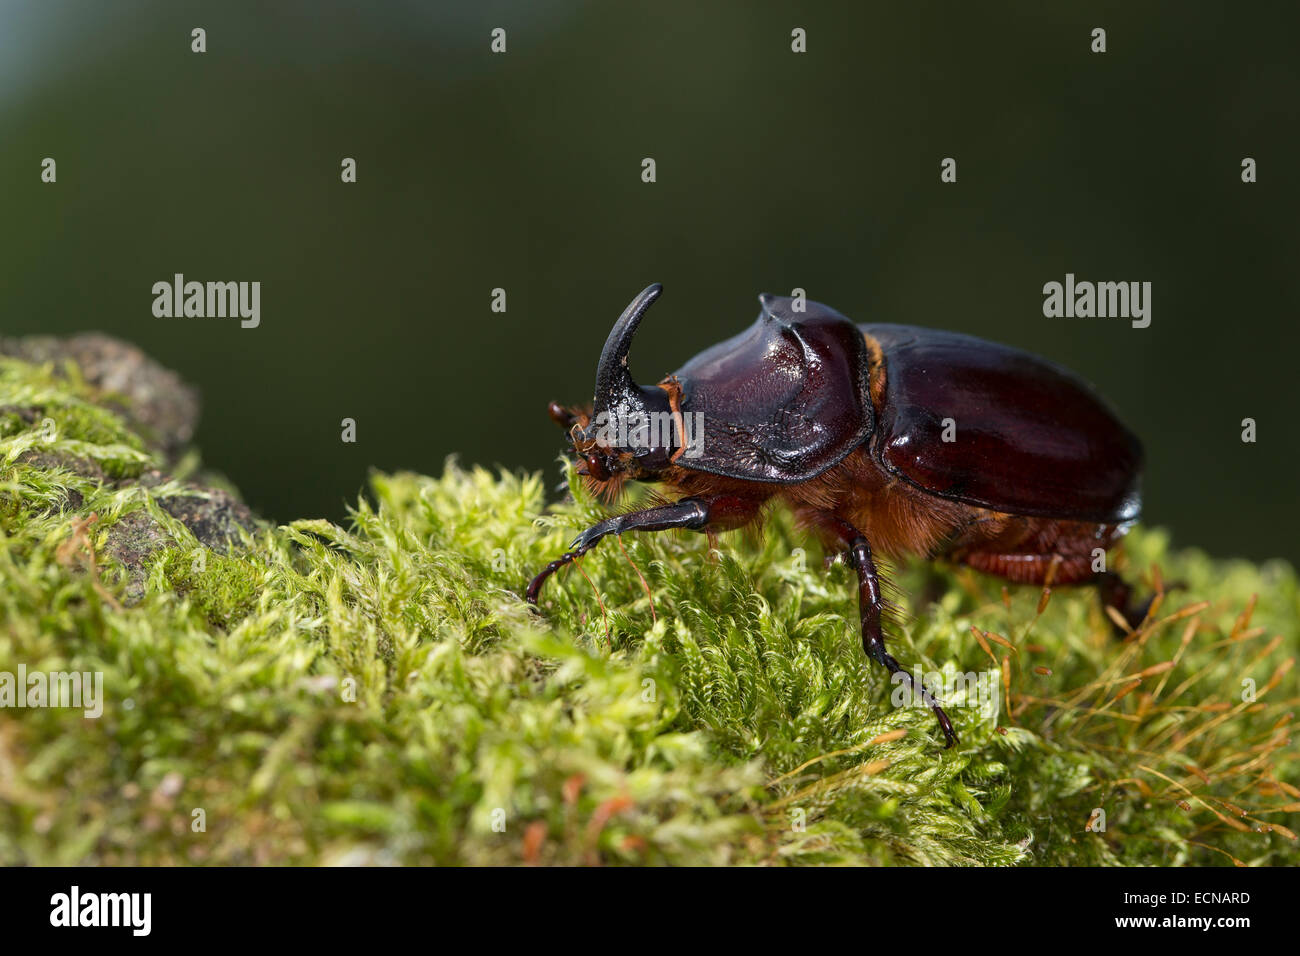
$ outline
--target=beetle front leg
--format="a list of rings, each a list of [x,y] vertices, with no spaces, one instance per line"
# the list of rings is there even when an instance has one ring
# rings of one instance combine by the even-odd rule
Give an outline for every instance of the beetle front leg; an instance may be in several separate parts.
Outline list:
[[[550,576],[594,548],[599,541],[610,534],[620,535],[627,531],[659,531],[677,529],[705,530],[735,526],[757,514],[757,504],[731,496],[710,497],[686,498],[674,503],[608,518],[587,529],[578,536],[564,555],[547,565],[529,584],[526,594],[527,602],[536,606],[541,588]]]
[[[886,650],[881,622],[884,602],[878,574],[867,538],[850,524],[834,516],[829,516],[825,521],[838,535],[847,547],[847,562],[856,570],[859,580],[859,601],[862,638],[864,650],[869,658],[887,669],[890,674],[901,674],[908,685],[935,714],[946,740],[945,749],[951,748],[957,741],[957,736],[949,718],[940,705],[923,686],[917,687],[912,677]]]

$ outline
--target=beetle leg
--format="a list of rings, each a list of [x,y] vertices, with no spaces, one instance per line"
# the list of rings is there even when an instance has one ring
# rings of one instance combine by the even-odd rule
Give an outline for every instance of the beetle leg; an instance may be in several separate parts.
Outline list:
[[[883,599],[879,578],[868,539],[853,526],[837,517],[829,516],[828,523],[847,546],[847,561],[857,572],[859,580],[859,601],[863,648],[868,657],[888,670],[891,675],[900,674],[914,693],[919,692],[922,700],[935,714],[946,740],[945,749],[951,748],[958,740],[950,719],[939,704],[922,685],[919,689],[912,677],[886,650],[881,622]]]
[[[1128,622],[1130,627],[1136,630],[1144,619],[1154,597],[1135,606],[1133,588],[1118,575],[1113,572],[1100,572],[1091,579],[1095,585],[1103,610],[1108,607],[1114,608]],[[1124,634],[1117,626],[1112,624],[1120,636]]]
[[[578,536],[564,555],[549,564],[532,580],[527,589],[526,600],[535,606],[542,586],[551,575],[591,550],[601,539],[610,534],[620,535],[627,531],[659,531],[677,529],[703,530],[719,523],[730,525],[747,515],[751,517],[757,508],[745,500],[727,496],[717,496],[709,498],[686,498],[674,503],[611,517],[587,529]]]
[[[1155,598],[1155,594],[1141,601],[1135,600],[1134,589],[1117,574],[1112,571],[1098,572],[1092,579],[1092,583],[1096,586],[1103,608],[1111,607],[1118,611],[1133,630],[1137,630],[1144,621]],[[1172,582],[1163,586],[1166,592],[1185,588],[1182,582]],[[1115,630],[1118,637],[1125,635],[1116,625]]]

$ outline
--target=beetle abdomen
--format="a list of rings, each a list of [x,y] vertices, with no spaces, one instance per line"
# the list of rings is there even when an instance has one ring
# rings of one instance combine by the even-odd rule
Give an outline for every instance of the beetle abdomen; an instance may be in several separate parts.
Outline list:
[[[876,399],[877,430],[871,442],[872,454],[881,465],[927,493],[1008,513],[1103,523],[1123,523],[1135,520],[1140,510],[1141,444],[1088,384],[1060,366],[1026,352],[958,333],[888,324],[858,326],[884,355],[884,388]]]

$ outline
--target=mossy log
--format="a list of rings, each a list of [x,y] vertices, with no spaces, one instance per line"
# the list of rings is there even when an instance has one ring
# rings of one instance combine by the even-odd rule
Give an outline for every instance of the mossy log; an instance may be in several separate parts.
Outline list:
[[[130,346],[97,335],[70,340],[0,340],[0,672],[102,674],[102,714],[64,707],[0,706],[0,864],[519,863],[1138,865],[1299,863],[1300,765],[1293,742],[1300,590],[1288,564],[1214,560],[1152,528],[1135,529],[1119,557],[1147,587],[1180,580],[1141,631],[1119,641],[1088,591],[1010,588],[969,571],[907,563],[891,572],[904,613],[890,631],[892,652],[906,665],[942,678],[961,744],[945,753],[928,709],[893,706],[894,686],[862,658],[853,581],[777,515],[760,538],[724,535],[716,552],[701,535],[629,536],[601,547],[548,587],[540,616],[521,601],[522,585],[602,509],[586,496],[548,507],[543,478],[448,465],[441,477],[376,473],[345,526],[308,518],[277,527],[255,517],[189,447],[198,405],[190,388]]]

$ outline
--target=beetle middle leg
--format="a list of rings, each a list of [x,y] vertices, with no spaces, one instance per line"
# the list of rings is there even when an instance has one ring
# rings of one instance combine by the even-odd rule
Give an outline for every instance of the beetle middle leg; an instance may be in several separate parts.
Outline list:
[[[935,714],[946,740],[945,749],[951,748],[958,740],[950,719],[940,705],[923,686],[917,687],[912,677],[886,649],[881,621],[884,603],[879,576],[867,538],[852,525],[835,515],[821,515],[821,523],[835,532],[847,548],[847,561],[855,570],[859,579],[859,606],[863,648],[869,658],[887,669],[890,674],[901,674],[908,685]]]
[[[589,552],[605,537],[611,534],[620,535],[628,531],[659,531],[681,529],[708,531],[727,530],[747,523],[757,516],[762,502],[732,495],[715,495],[685,498],[674,503],[610,517],[583,531],[570,546],[567,552],[546,566],[529,584],[526,593],[528,603],[536,605],[542,587],[551,575]]]

